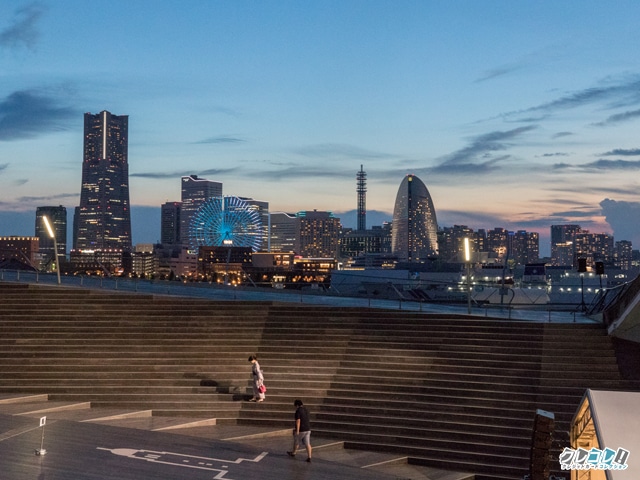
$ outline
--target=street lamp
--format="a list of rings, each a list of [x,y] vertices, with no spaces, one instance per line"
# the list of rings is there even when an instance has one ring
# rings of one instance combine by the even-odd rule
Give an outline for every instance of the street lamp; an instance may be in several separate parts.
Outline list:
[[[52,228],[47,216],[43,216],[43,220],[50,237],[53,239],[54,245],[54,256],[56,268],[57,276],[57,284],[61,284],[60,272],[59,261],[58,249],[57,242],[54,230]]]
[[[470,247],[469,238],[465,236],[464,241],[464,249],[467,274],[467,294],[468,314],[471,314],[471,276],[470,269],[471,263]]]
[[[225,285],[229,285],[229,265],[231,258],[231,254],[232,250],[233,240],[229,238],[229,232],[227,232],[225,236],[225,240],[224,238],[222,244],[228,247],[228,249],[225,270],[225,279],[224,283]]]

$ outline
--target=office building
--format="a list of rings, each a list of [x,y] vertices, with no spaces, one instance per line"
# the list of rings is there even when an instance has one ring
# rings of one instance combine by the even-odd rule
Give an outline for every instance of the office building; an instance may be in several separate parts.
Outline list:
[[[294,214],[282,212],[274,212],[269,215],[270,228],[269,231],[269,252],[293,252],[295,251],[298,234],[298,217]]]
[[[180,225],[182,202],[167,202],[161,205],[161,244],[166,245],[181,245],[180,229]]]
[[[261,244],[260,251],[269,251],[269,244],[270,240],[269,235],[269,224],[270,220],[269,207],[269,203],[265,201],[261,201],[245,197],[238,197],[248,204],[250,209],[255,211],[257,213],[261,223]]]
[[[407,262],[411,263],[424,262],[428,259],[436,256],[438,252],[437,233],[438,229],[435,209],[430,195],[425,185],[417,176],[409,174],[402,181],[397,194],[394,207],[392,227],[392,252],[400,262]]]
[[[61,261],[65,259],[67,247],[67,209],[63,206],[42,206],[36,209],[35,235],[39,240],[39,250],[42,260],[42,265],[45,269],[48,266],[55,267],[56,261],[54,243],[58,245],[58,255]],[[46,216],[53,231],[55,236],[55,241],[50,235],[42,218]]]
[[[180,241],[183,245],[188,246],[192,244],[189,233],[191,221],[197,210],[210,199],[214,197],[222,197],[223,193],[223,187],[222,183],[200,178],[196,175],[182,176],[180,222],[180,232],[179,230]]]
[[[105,110],[97,114],[85,113],[84,118],[84,144],[80,203],[76,210],[74,221],[74,248],[80,250],[113,249],[131,250],[131,228],[128,171],[128,116],[116,116]]]

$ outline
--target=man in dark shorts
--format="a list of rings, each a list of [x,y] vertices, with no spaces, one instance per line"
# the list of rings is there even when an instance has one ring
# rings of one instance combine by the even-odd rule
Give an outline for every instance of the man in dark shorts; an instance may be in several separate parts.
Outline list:
[[[293,449],[286,453],[293,458],[296,454],[300,443],[305,446],[307,453],[307,462],[311,462],[312,452],[312,448],[310,442],[310,434],[311,432],[309,414],[307,408],[303,406],[303,402],[297,398],[294,402],[294,406],[296,407],[295,418],[295,426],[293,430]]]

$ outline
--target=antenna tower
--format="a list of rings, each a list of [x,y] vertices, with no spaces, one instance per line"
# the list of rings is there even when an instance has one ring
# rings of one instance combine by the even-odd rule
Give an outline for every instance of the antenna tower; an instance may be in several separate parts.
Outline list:
[[[362,231],[366,230],[366,190],[367,192],[366,183],[366,173],[363,169],[363,167],[361,164],[361,169],[357,173],[357,198],[358,202],[357,209],[357,230]]]

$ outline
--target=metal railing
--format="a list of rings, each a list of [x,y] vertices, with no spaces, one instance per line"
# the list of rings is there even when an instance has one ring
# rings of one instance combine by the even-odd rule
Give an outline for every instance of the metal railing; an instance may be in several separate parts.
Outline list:
[[[93,289],[97,289],[155,295],[169,295],[229,301],[262,301],[291,302],[304,304],[340,307],[360,307],[412,311],[428,313],[467,315],[467,305],[426,302],[415,299],[382,299],[378,298],[341,296],[331,291],[306,291],[243,286],[237,287],[205,282],[187,282],[164,280],[154,280],[119,277],[85,276],[78,275],[70,276],[63,275],[59,286],[55,274],[20,270],[0,270],[0,281],[7,282]],[[546,305],[519,306],[501,305],[473,305],[471,312],[472,316],[480,316],[513,320],[562,323],[595,323],[580,311]]]

